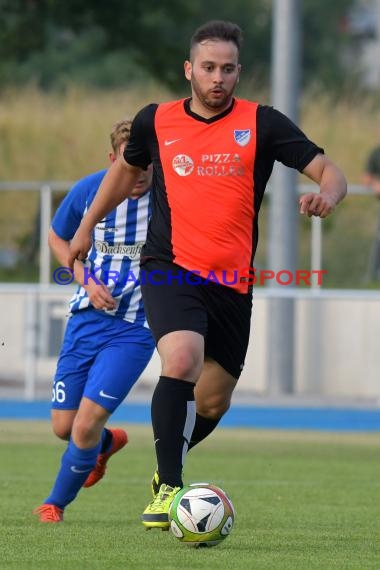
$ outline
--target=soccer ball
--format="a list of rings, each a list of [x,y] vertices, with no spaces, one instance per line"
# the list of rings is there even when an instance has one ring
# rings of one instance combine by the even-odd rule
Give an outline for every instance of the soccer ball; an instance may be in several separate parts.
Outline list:
[[[209,547],[218,545],[230,534],[234,522],[235,512],[231,501],[225,492],[215,485],[206,483],[194,483],[183,488],[176,494],[169,512],[170,528],[175,537],[185,544],[196,547]]]

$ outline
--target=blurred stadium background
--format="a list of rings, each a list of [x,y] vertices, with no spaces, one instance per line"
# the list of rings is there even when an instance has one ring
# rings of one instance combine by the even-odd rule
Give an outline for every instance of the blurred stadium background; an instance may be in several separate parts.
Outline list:
[[[310,287],[261,286],[255,288],[253,327],[246,365],[235,396],[235,404],[277,408],[357,410],[372,416],[366,424],[350,416],[343,429],[366,427],[380,430],[380,401],[378,339],[380,335],[380,276],[374,258],[380,204],[360,182],[367,154],[380,140],[380,0],[338,0],[332,5],[314,0],[249,0],[208,2],[206,7],[200,1],[146,0],[127,7],[121,2],[36,2],[19,0],[0,6],[2,26],[0,33],[0,276],[0,415],[17,408],[16,402],[43,402],[48,409],[52,376],[66,321],[67,304],[74,287],[54,284],[52,277],[56,265],[49,255],[46,238],[52,214],[73,180],[105,166],[109,127],[122,116],[132,116],[143,104],[184,95],[188,91],[182,76],[182,61],[186,58],[188,39],[193,29],[207,19],[220,18],[237,21],[246,33],[242,59],[245,73],[238,95],[272,104],[296,119],[303,129],[341,166],[349,181],[349,196],[327,221],[299,219],[291,199],[276,215],[276,201],[284,187],[292,199],[305,189],[305,179],[275,176],[263,204],[259,245],[255,268],[285,270],[327,270],[321,286],[314,279]],[[131,403],[147,403],[159,372],[159,362],[156,354],[131,394]],[[272,230],[280,223],[280,235]],[[145,408],[139,410],[145,422]]]

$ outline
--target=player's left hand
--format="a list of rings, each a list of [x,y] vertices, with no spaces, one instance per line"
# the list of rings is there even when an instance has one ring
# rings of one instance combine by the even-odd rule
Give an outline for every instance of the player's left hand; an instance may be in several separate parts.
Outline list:
[[[309,193],[302,196],[299,201],[300,209],[300,214],[306,214],[309,218],[313,216],[324,218],[328,216],[335,208],[336,204],[334,199],[326,193]]]

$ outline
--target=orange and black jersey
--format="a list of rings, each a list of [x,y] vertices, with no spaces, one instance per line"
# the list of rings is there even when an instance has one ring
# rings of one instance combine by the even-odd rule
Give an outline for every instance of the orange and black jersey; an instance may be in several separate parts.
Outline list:
[[[172,262],[203,277],[215,276],[218,283],[227,284],[242,293],[247,293],[248,284],[235,278],[241,270],[252,266],[258,238],[258,216],[265,189],[276,159],[289,167],[302,171],[318,153],[324,153],[291,121],[274,108],[235,98],[228,110],[208,120],[190,111],[190,98],[177,101],[146,106],[136,116],[132,124],[130,141],[123,155],[128,163],[146,169],[153,162],[153,176],[152,216],[143,255]]]

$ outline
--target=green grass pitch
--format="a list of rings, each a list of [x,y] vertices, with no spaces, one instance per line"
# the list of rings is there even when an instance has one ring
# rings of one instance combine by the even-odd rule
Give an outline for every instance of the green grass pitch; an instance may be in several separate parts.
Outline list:
[[[185,466],[185,482],[212,481],[226,490],[234,503],[237,515],[232,534],[216,548],[196,550],[182,544],[169,532],[143,529],[138,517],[150,499],[149,482],[155,466],[155,460],[150,426],[126,426],[130,436],[129,445],[111,460],[106,477],[95,487],[82,490],[75,501],[65,510],[65,523],[54,525],[42,524],[30,513],[49,493],[65,444],[52,436],[48,422],[1,421],[0,429],[0,569],[23,569],[182,570],[247,570],[380,569],[380,434],[339,434],[220,429],[190,453]]]

